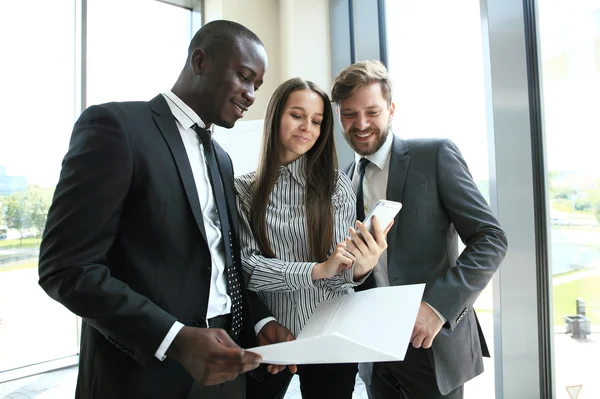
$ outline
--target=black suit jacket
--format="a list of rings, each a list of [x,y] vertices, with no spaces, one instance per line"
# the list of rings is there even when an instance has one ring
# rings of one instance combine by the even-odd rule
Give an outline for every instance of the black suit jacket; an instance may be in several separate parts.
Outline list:
[[[153,356],[176,319],[188,326],[206,326],[206,315],[210,288],[211,262],[198,195],[187,155],[174,118],[164,98],[160,95],[149,102],[111,103],[89,107],[76,122],[49,213],[41,245],[39,266],[40,284],[48,294],[83,319],[77,398],[177,398],[186,396],[193,381],[179,364],[168,358],[162,362]],[[232,162],[226,152],[215,142],[216,151],[229,208],[236,255],[240,264]],[[271,315],[254,293],[244,291],[244,328],[238,340],[243,345],[255,345],[254,322]]]
[[[391,285],[426,283],[423,300],[431,305],[447,319],[447,323],[434,340],[431,353],[439,390],[445,395],[483,371],[482,355],[490,356],[472,305],[500,265],[507,251],[507,238],[477,187],[458,148],[450,140],[436,139],[403,140],[393,136],[386,193],[386,199],[402,202],[403,206],[387,236],[388,247],[387,252],[389,281]],[[370,275],[363,288],[374,287],[374,281]],[[354,162],[345,170],[351,177],[354,172]],[[458,253],[458,238],[466,246],[462,252]]]

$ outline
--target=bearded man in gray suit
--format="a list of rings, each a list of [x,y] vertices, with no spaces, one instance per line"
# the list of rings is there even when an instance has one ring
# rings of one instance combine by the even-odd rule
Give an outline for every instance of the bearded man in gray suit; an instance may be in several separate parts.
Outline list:
[[[370,398],[462,398],[464,383],[483,372],[483,356],[490,355],[472,305],[495,273],[507,252],[507,239],[497,220],[475,184],[464,159],[455,144],[446,139],[424,139],[404,140],[391,133],[391,123],[395,111],[390,80],[386,68],[379,61],[365,61],[354,64],[342,71],[334,81],[332,92],[345,139],[356,153],[356,159],[346,170],[353,182],[357,195],[358,219],[378,200],[385,199],[402,202],[403,206],[387,236],[388,248],[381,257],[372,275],[358,290],[381,286],[427,283],[404,361],[361,365],[361,377],[365,380]],[[465,244],[464,250],[459,254],[458,237]]]

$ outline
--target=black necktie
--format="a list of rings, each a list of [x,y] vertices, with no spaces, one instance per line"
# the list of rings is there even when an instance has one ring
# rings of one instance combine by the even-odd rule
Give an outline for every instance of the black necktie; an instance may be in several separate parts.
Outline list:
[[[358,164],[358,183],[356,197],[357,215],[357,219],[362,222],[365,217],[364,203],[363,194],[363,181],[366,168],[370,162],[368,159],[363,157],[360,160]]]
[[[202,143],[204,148],[204,153],[214,196],[221,226],[222,240],[225,256],[228,291],[232,302],[232,321],[231,334],[234,339],[238,336],[242,326],[242,300],[240,278],[233,253],[233,244],[229,221],[227,206],[221,178],[218,165],[216,159],[210,131],[199,127],[198,125],[194,125],[193,127]]]

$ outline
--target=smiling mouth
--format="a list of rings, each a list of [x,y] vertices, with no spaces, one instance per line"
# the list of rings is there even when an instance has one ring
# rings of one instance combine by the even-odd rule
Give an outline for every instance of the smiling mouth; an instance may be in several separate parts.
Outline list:
[[[359,133],[357,132],[353,134],[358,138],[361,139],[365,139],[371,136],[374,132],[370,131],[371,132]]]
[[[239,112],[239,113],[243,115],[244,112],[248,110],[248,107],[245,106],[237,102],[233,101],[232,101],[235,107]]]

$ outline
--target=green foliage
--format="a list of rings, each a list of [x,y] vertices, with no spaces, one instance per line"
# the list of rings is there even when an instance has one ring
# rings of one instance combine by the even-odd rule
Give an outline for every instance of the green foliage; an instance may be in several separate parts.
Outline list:
[[[52,198],[54,188],[42,188],[31,184],[26,191],[13,193],[1,199],[3,212],[0,212],[3,216],[2,220],[8,228],[17,230],[22,238],[28,229],[32,229],[33,233],[37,236],[41,235],[45,225],[48,211]]]
[[[21,236],[23,235],[23,230],[27,228],[29,224],[27,217],[27,213],[25,201],[25,195],[23,191],[9,195],[4,202],[4,217],[6,221],[7,227],[18,230]]]
[[[575,302],[576,298],[580,298],[584,300],[586,304],[586,315],[591,321],[593,326],[600,324],[600,276],[588,276],[554,286],[553,291],[554,325],[564,324],[564,316],[572,315],[576,314],[576,309]]]
[[[572,199],[576,198],[577,194],[577,191],[571,188],[557,188],[551,190],[551,198],[558,199],[572,200]]]
[[[31,227],[35,228],[40,236],[46,224],[47,214],[52,198],[53,190],[49,189],[44,189],[37,186],[30,186],[26,192],[26,202],[28,209],[28,216]]]

